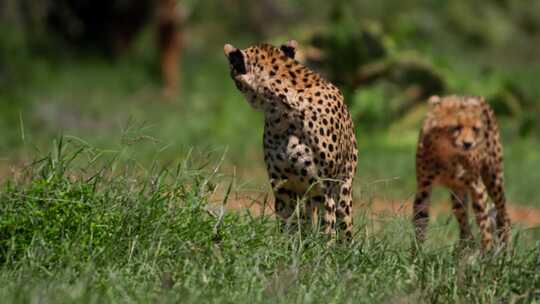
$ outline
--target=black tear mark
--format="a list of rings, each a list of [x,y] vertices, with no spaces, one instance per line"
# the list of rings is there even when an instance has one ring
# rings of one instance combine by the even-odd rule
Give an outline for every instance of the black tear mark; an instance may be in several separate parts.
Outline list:
[[[237,50],[230,53],[228,58],[230,63],[235,71],[240,74],[245,74],[247,73],[243,55],[241,51],[237,49]]]

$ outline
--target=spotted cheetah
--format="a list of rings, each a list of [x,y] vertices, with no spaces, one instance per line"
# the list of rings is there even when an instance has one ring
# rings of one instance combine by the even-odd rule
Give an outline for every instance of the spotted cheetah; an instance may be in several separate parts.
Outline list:
[[[450,189],[453,212],[459,224],[461,241],[472,240],[472,236],[467,217],[467,207],[468,193],[472,199],[472,206],[481,235],[481,250],[491,250],[493,234],[486,206],[488,194],[494,202],[496,211],[496,226],[498,230],[498,238],[504,245],[510,240],[510,220],[505,206],[506,202],[503,181],[503,157],[499,133],[494,113],[482,97],[458,96],[449,96],[445,97],[433,96],[428,100],[429,110],[420,133],[417,149],[416,160],[417,190],[413,207],[413,217],[417,242],[424,242],[428,220],[429,198],[433,185],[442,185]]]
[[[300,200],[305,199],[305,217],[313,225],[317,225],[321,214],[324,234],[334,236],[336,229],[336,221],[339,229],[343,230],[347,239],[352,238],[352,186],[357,164],[357,150],[353,122],[344,102],[342,93],[332,84],[294,59],[297,46],[296,41],[290,41],[278,48],[269,44],[261,44],[242,49],[236,48],[229,44],[224,45],[224,52],[229,61],[231,78],[252,107],[263,112],[265,121],[263,139],[264,157],[275,200],[275,210],[283,223],[287,223]]]

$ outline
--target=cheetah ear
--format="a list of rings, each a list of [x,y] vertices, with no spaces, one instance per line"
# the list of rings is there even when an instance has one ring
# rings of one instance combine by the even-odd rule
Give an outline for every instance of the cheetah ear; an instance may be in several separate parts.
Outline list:
[[[247,73],[245,61],[244,56],[240,50],[236,48],[229,44],[225,44],[224,47],[224,52],[228,59],[230,64],[235,71],[239,74],[245,74]]]
[[[226,57],[229,57],[230,53],[231,53],[237,50],[237,48],[236,48],[230,44],[229,45],[228,43],[224,45],[224,52]]]
[[[431,105],[436,105],[440,103],[441,102],[441,98],[437,95],[435,95],[431,96],[428,100],[428,104]]]
[[[292,59],[294,59],[297,47],[298,47],[298,43],[294,40],[290,40],[285,44],[281,45],[280,49],[284,52],[286,56]]]
[[[477,96],[477,97],[480,102],[487,103],[487,102],[484,96]]]

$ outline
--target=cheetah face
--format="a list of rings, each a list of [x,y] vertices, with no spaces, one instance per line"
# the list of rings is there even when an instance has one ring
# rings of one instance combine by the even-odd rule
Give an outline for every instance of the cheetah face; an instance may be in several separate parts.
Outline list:
[[[269,107],[269,88],[268,81],[271,77],[272,73],[272,68],[286,61],[294,58],[297,42],[291,41],[279,48],[266,44],[249,47],[243,50],[236,48],[230,44],[225,44],[224,48],[224,52],[229,62],[230,75],[236,86],[244,95],[252,107],[256,109],[264,109]]]
[[[447,101],[431,98],[430,103],[434,107],[433,111],[437,114],[437,126],[443,133],[446,138],[450,141],[451,145],[457,152],[466,153],[474,150],[484,142],[485,136],[485,128],[482,110],[478,107],[478,101],[472,100],[458,104],[452,104],[452,100]]]
[[[483,142],[483,126],[482,122],[475,119],[471,119],[471,117],[467,115],[462,116],[458,115],[457,119],[449,123],[447,130],[452,139],[452,145],[457,149],[467,152],[473,150]]]

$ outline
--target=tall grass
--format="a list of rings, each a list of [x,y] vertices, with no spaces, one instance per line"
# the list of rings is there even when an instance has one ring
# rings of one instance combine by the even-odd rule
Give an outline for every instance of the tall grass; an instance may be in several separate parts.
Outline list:
[[[227,211],[225,198],[222,205],[209,204],[209,198],[217,187],[234,188],[234,181],[219,175],[218,163],[191,156],[175,164],[142,166],[135,161],[107,154],[74,140],[59,139],[49,153],[31,164],[24,172],[6,182],[0,195],[0,297],[3,303],[95,303],[112,302],[219,303],[288,302],[311,303],[414,302],[529,302],[540,297],[540,242],[527,231],[517,231],[513,250],[507,255],[481,257],[474,249],[467,252],[456,251],[447,234],[456,230],[439,221],[432,226],[431,241],[415,260],[410,257],[411,230],[408,218],[393,217],[373,219],[363,216],[357,217],[355,238],[351,244],[327,246],[324,239],[312,234],[281,234],[272,216],[256,217],[246,211]]]

